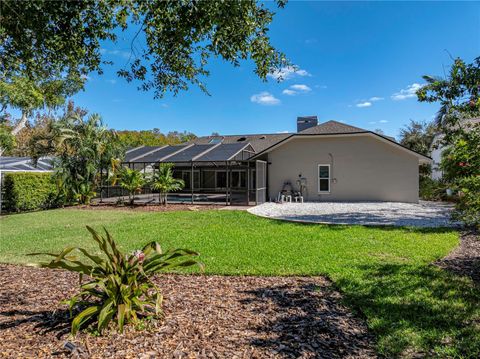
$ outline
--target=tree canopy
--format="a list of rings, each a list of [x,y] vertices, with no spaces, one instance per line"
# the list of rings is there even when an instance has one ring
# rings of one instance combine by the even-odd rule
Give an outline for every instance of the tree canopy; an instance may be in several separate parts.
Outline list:
[[[102,66],[107,63],[102,54],[102,42],[108,40],[116,42],[120,33],[130,29],[130,34],[135,33],[131,40],[130,57],[126,64],[118,70],[118,75],[129,81],[138,81],[140,90],[153,90],[155,97],[161,97],[167,91],[175,94],[193,84],[207,91],[203,78],[209,74],[207,67],[210,57],[220,58],[238,67],[241,60],[251,59],[255,65],[255,73],[264,80],[268,73],[287,64],[285,56],[273,47],[268,36],[268,28],[275,13],[266,5],[255,0],[205,1],[179,0],[107,0],[59,1],[37,0],[1,0],[0,5],[0,75],[5,79],[26,78],[37,83],[57,78],[81,79],[93,72],[102,73]],[[276,0],[277,7],[283,8],[285,0]]]
[[[450,135],[457,130],[461,130],[460,122],[465,119],[480,117],[480,57],[478,57],[470,64],[459,58],[455,59],[446,77],[431,76],[427,75],[422,77],[428,83],[417,91],[417,97],[420,102],[437,102],[441,105],[436,117],[437,123],[441,128],[445,134],[445,142],[450,142]]]
[[[411,122],[400,130],[400,143],[405,146],[415,151],[423,154],[430,157],[432,143],[437,132],[437,127],[435,123],[430,123],[411,120],[409,121]]]

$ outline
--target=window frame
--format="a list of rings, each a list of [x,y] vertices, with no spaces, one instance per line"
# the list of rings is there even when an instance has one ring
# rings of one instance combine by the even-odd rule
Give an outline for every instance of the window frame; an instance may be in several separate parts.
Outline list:
[[[317,169],[318,193],[321,194],[330,194],[331,192],[331,165],[329,164],[319,164],[317,165]],[[328,167],[328,178],[324,177],[320,177],[320,168],[321,166],[326,167]],[[326,178],[328,181],[328,190],[326,191],[320,189],[320,183],[321,179],[325,180]]]

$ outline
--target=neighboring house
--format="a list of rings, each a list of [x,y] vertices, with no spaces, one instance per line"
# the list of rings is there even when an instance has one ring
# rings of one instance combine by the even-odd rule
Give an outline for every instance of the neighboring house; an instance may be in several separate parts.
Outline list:
[[[18,157],[0,156],[0,173],[11,172],[48,172],[53,171],[52,158],[48,157],[40,158],[35,166],[30,157]]]
[[[263,202],[276,199],[282,190],[301,191],[305,201],[383,201],[418,202],[419,164],[432,162],[430,158],[406,148],[388,137],[363,129],[334,121],[318,124],[316,116],[297,118],[297,133],[214,136],[200,137],[185,145],[156,147],[141,147],[129,150],[126,155],[125,165],[146,171],[154,171],[158,163],[171,162],[175,164],[175,176],[185,179],[185,193],[190,193],[193,201],[194,196],[217,196],[228,203]]]
[[[442,153],[447,148],[441,144],[442,140],[443,140],[444,134],[440,133],[434,137],[431,148],[432,168],[432,173],[431,175],[432,179],[439,180],[443,177],[443,172],[440,167],[442,157]],[[480,118],[474,118],[472,119],[465,120],[462,122],[462,126],[469,125],[467,126],[474,125],[480,125]]]

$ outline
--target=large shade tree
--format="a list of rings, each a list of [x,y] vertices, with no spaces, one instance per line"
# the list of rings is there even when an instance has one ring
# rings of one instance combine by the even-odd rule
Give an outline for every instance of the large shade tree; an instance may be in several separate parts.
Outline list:
[[[66,98],[81,89],[83,85],[84,79],[71,77],[59,78],[40,81],[36,81],[24,76],[13,76],[12,78],[4,77],[0,77],[0,110],[2,121],[2,132],[6,132],[4,140],[0,140],[0,154],[5,150],[11,149],[6,144],[7,135],[14,139],[25,126],[35,111],[46,109],[56,109],[65,103]],[[11,116],[8,112],[12,110],[17,110],[20,114],[20,118],[12,120]]]
[[[272,5],[250,0],[211,1],[173,0],[105,0],[59,1],[37,0],[1,0],[0,6],[0,73],[5,79],[26,78],[37,83],[58,78],[82,78],[93,72],[102,73],[102,65],[106,64],[101,46],[104,41],[116,42],[121,32],[126,31],[131,35],[130,58],[118,71],[118,75],[129,81],[138,80],[140,89],[153,91],[156,98],[168,91],[174,93],[187,89],[191,83],[206,91],[203,77],[209,74],[208,63],[210,58],[221,58],[237,67],[242,60],[251,59],[255,66],[255,73],[264,80],[268,73],[288,64],[285,56],[273,47],[268,36],[269,27],[274,15]],[[276,5],[281,8],[285,5],[285,1],[277,0]]]

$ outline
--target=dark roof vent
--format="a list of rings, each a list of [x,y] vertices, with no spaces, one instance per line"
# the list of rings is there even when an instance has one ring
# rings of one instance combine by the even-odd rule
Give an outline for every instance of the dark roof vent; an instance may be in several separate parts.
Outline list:
[[[241,138],[237,139],[237,142],[242,142],[246,140],[246,137],[239,137]]]
[[[306,116],[302,117],[297,117],[297,132],[300,132],[307,129],[318,125],[318,120],[317,116]]]
[[[258,139],[264,140],[262,139],[266,139],[266,136],[264,135],[263,135]]]

